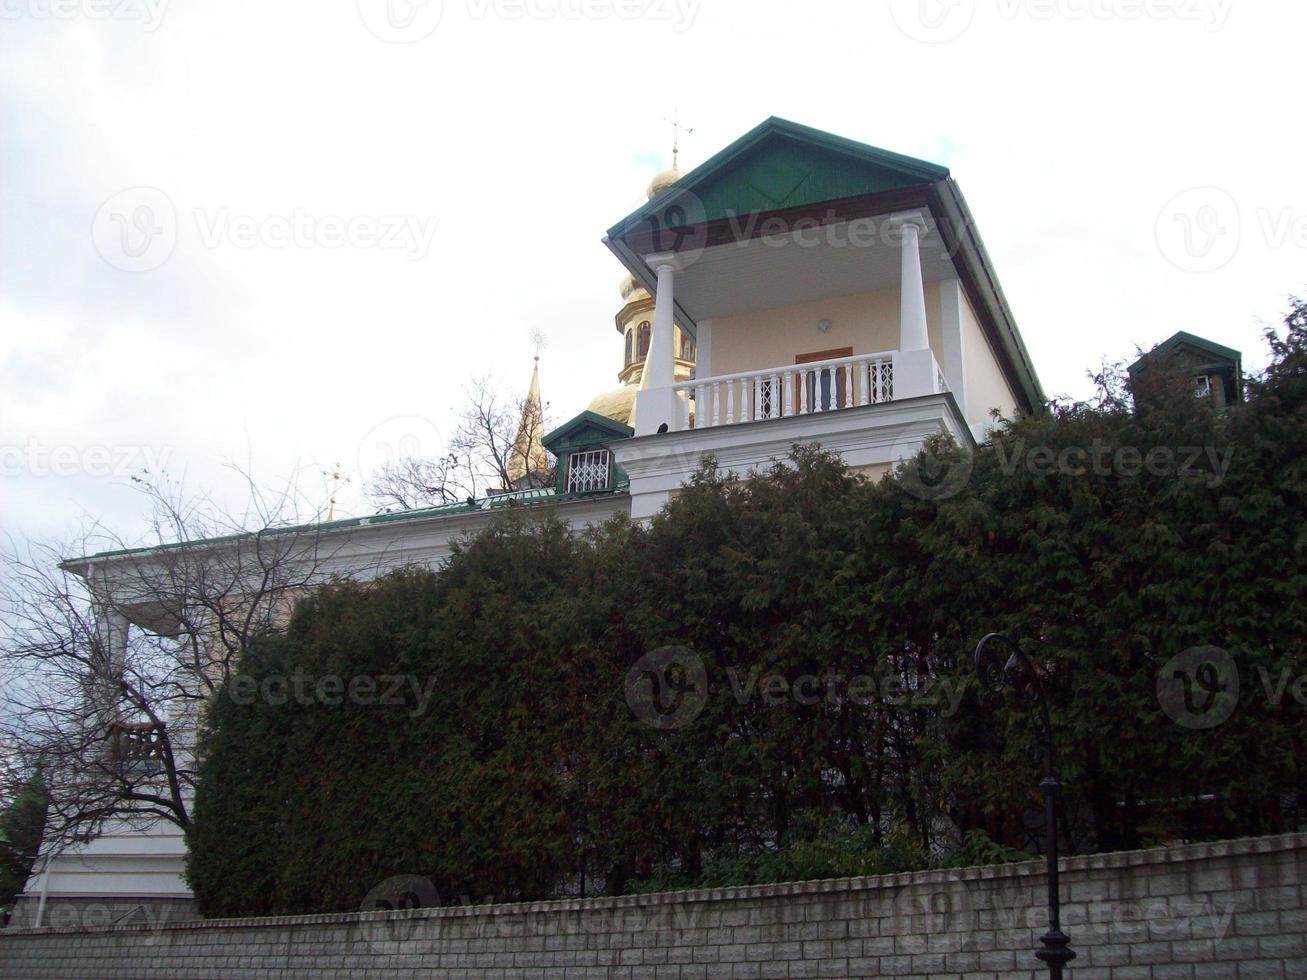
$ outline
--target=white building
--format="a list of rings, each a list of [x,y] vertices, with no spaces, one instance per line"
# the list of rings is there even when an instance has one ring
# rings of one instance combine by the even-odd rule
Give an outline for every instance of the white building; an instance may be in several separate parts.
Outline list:
[[[1042,410],[1044,396],[966,203],[947,169],[772,118],[684,177],[675,171],[655,177],[647,204],[611,227],[604,241],[628,273],[616,326],[622,337],[621,388],[595,398],[589,410],[545,437],[557,460],[557,485],[470,503],[319,525],[310,530],[327,547],[320,575],[369,576],[405,563],[440,564],[455,539],[483,525],[498,508],[515,504],[549,508],[578,529],[620,513],[643,519],[657,513],[709,453],[721,468],[743,473],[785,457],[793,444],[819,443],[869,475],[884,474],[934,434],[946,433],[965,446],[983,438],[994,409],[1006,416]],[[18,917],[28,923],[41,903],[107,906],[118,916],[149,904],[189,905],[180,832],[161,822],[148,829],[114,826],[89,845],[59,853],[29,883]],[[121,585],[163,552],[92,556],[76,564],[104,601],[105,636],[118,643],[133,629],[166,631],[169,627],[148,599],[121,594]]]

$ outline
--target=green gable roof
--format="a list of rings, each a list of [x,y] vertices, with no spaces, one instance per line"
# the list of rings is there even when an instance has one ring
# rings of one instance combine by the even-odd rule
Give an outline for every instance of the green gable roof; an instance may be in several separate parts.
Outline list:
[[[569,468],[573,465],[572,453],[605,449],[615,442],[631,438],[635,434],[632,428],[605,416],[589,411],[585,411],[552,431],[542,439],[542,443],[558,460],[556,475],[558,493],[564,494],[569,486]],[[626,475],[609,457],[607,487],[586,492],[614,492],[624,490],[630,483]]]
[[[546,449],[559,458],[569,450],[580,447],[599,445],[630,438],[634,435],[634,429],[605,416],[586,410],[549,433],[541,440]]]
[[[1146,367],[1150,360],[1160,354],[1171,351],[1188,350],[1209,358],[1214,362],[1228,361],[1233,367],[1240,368],[1242,356],[1240,351],[1216,343],[1181,330],[1140,357],[1129,369],[1133,373],[1142,367]]]
[[[667,208],[682,205],[690,222],[712,222],[749,214],[768,212],[935,183],[948,178],[948,168],[853,141],[772,116],[611,228],[608,236],[614,239],[664,216]]]

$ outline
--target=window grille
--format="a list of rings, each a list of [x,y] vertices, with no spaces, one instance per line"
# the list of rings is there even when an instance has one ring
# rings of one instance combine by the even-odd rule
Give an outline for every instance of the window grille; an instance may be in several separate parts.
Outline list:
[[[570,454],[568,464],[567,493],[581,493],[594,492],[608,489],[610,485],[610,452],[606,450],[590,450]]]

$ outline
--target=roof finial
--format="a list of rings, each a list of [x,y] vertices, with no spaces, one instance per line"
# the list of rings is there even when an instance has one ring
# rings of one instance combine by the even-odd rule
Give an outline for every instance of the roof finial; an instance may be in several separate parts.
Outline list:
[[[665,120],[673,126],[673,146],[672,171],[679,171],[679,143],[682,127],[679,118],[679,109],[675,109],[672,118]],[[692,135],[695,130],[691,126],[684,129],[686,135]]]
[[[540,358],[540,352],[547,344],[545,336],[541,330],[537,328],[530,334],[530,339],[534,346],[535,350],[534,358],[537,363]]]
[[[327,523],[334,521],[334,511],[337,500],[337,493],[340,482],[351,483],[350,477],[343,474],[341,466],[338,462],[331,471],[322,471],[322,475],[329,478],[331,482],[331,488],[329,498],[329,506],[327,518]]]

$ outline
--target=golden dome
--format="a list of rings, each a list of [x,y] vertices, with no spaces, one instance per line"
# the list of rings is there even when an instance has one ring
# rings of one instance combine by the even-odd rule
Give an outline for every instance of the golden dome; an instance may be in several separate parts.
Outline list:
[[[614,420],[620,423],[629,425],[632,417],[635,398],[638,388],[634,383],[609,391],[594,398],[587,408],[587,410]]]
[[[651,201],[657,194],[678,182],[683,175],[676,166],[655,176],[649,185],[647,192],[648,197]]]
[[[633,275],[628,274],[623,280],[620,287],[621,296],[624,301],[630,301],[631,296],[637,292],[644,292],[647,297],[648,293],[644,286],[637,281]]]

